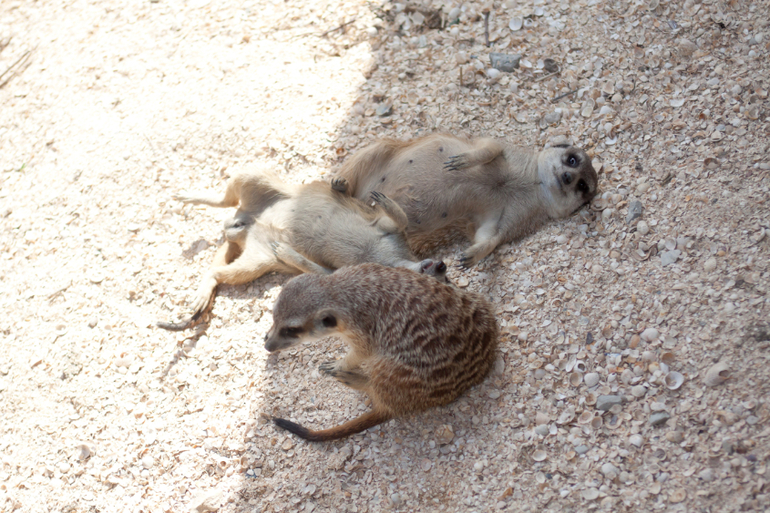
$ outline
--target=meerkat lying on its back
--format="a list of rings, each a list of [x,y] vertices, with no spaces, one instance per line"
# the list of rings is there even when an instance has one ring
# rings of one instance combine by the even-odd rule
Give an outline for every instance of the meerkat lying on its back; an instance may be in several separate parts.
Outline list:
[[[267,334],[265,348],[271,352],[285,349],[301,342],[314,340],[331,335],[340,335],[349,345],[349,352],[343,359],[323,364],[319,369],[350,387],[367,393],[373,404],[371,411],[337,427],[320,431],[313,431],[285,419],[272,418],[276,425],[308,440],[323,441],[346,437],[396,417],[449,403],[470,387],[482,381],[494,363],[498,336],[498,327],[491,304],[480,295],[450,287],[435,280],[403,269],[389,268],[374,263],[340,269],[332,275],[302,275],[287,282],[273,308],[273,325]]]
[[[364,201],[374,191],[386,194],[403,208],[408,218],[407,237],[414,251],[421,253],[442,240],[443,235],[458,229],[465,232],[473,242],[460,259],[464,266],[472,266],[492,252],[499,244],[517,239],[535,230],[550,220],[566,217],[591,200],[596,193],[598,178],[587,154],[578,148],[567,146],[552,147],[541,151],[513,146],[493,139],[470,139],[438,134],[410,141],[383,140],[353,155],[342,167],[338,177],[347,181],[351,195]]]
[[[406,216],[400,207],[381,193],[373,193],[369,197],[375,206],[370,206],[346,194],[344,181],[331,184],[319,181],[297,186],[284,184],[270,172],[236,174],[229,182],[224,195],[178,195],[174,198],[187,203],[208,205],[218,207],[239,207],[234,217],[224,222],[225,243],[217,252],[212,267],[200,284],[193,306],[193,313],[179,322],[157,322],[158,327],[171,330],[184,330],[198,319],[213,299],[217,285],[223,283],[235,285],[249,282],[269,272],[302,273],[331,273],[336,268],[368,262],[376,262],[390,266],[404,267],[446,281],[445,263],[428,260],[418,261],[408,248],[404,233],[407,222]]]

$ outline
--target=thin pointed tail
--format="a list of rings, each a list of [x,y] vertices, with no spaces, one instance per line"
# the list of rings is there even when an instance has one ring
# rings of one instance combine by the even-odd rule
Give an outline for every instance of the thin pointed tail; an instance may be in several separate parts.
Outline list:
[[[272,417],[272,421],[280,428],[284,429],[300,437],[309,441],[328,441],[343,438],[362,431],[391,419],[391,416],[383,412],[372,410],[354,419],[336,427],[329,429],[317,431],[310,430],[296,423],[280,418]]]

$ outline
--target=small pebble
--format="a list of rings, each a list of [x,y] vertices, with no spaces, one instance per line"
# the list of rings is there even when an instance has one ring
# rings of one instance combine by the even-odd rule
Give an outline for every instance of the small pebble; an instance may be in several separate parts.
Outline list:
[[[681,443],[684,439],[683,435],[681,431],[668,431],[665,436],[667,440],[673,443]]]
[[[598,373],[592,372],[591,373],[587,373],[584,377],[584,381],[589,388],[590,388],[598,384],[600,380],[600,377]]]
[[[601,472],[606,478],[610,479],[614,479],[618,475],[619,471],[612,463],[606,463],[601,466]]]
[[[639,200],[635,200],[630,203],[627,216],[626,215],[626,220],[627,224],[638,218],[642,215],[644,209],[642,204]]]
[[[502,72],[512,72],[519,67],[519,63],[522,55],[516,54],[490,53],[490,61],[492,67]]]
[[[641,435],[637,434],[633,434],[629,439],[629,443],[637,447],[641,447],[644,443],[644,439]]]
[[[594,488],[587,488],[582,491],[582,495],[585,500],[594,500],[598,498],[599,497],[599,493],[598,489]]]
[[[575,447],[575,452],[580,455],[584,454],[590,450],[590,448],[588,446],[584,445],[579,445]]]
[[[597,398],[597,401],[595,407],[598,410],[605,411],[609,411],[612,406],[622,404],[622,397],[617,395],[602,395]]]
[[[711,272],[715,270],[717,265],[716,259],[713,257],[709,257],[704,264],[704,270],[707,272]]]
[[[670,416],[669,412],[663,411],[658,412],[654,413],[650,416],[650,424],[655,427],[662,425],[669,420]]]
[[[631,393],[634,397],[639,398],[643,397],[647,392],[647,388],[642,385],[636,385],[631,388]]]
[[[643,221],[639,221],[637,225],[637,231],[642,235],[646,235],[648,234],[650,230],[647,222]]]
[[[646,328],[641,334],[641,339],[647,342],[651,342],[657,340],[659,337],[659,331],[654,328]],[[646,350],[645,354],[648,353]]]
[[[675,263],[681,254],[681,251],[677,250],[672,250],[670,251],[666,251],[661,254],[661,263],[664,267]]]

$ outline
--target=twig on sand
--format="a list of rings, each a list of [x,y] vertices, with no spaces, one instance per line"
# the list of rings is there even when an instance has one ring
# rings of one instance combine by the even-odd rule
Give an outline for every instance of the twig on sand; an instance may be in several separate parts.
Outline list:
[[[355,22],[357,18],[354,18],[349,21],[344,23],[343,23],[335,28],[328,30],[320,35],[319,37],[324,37],[333,32],[343,29],[347,26]]]
[[[28,65],[30,61],[29,57],[35,49],[35,48],[28,50],[4,71],[0,76],[0,89],[4,86],[26,66],[24,65]],[[8,74],[7,78],[3,78],[7,76]]]

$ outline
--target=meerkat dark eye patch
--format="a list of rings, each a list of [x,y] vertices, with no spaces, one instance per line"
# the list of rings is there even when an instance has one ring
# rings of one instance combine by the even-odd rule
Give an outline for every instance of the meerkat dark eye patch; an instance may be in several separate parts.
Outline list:
[[[334,316],[330,315],[326,315],[322,320],[322,325],[327,328],[333,328],[337,326],[337,320]]]
[[[304,329],[297,327],[285,327],[280,332],[280,336],[290,338],[298,338],[301,333]]]
[[[562,176],[562,180],[564,184],[569,185],[573,180],[573,178],[572,173],[568,172],[564,172]]]
[[[577,168],[580,164],[580,160],[579,156],[572,154],[571,154],[567,156],[566,161],[566,165],[572,168]]]
[[[565,149],[570,147],[570,145],[568,144],[557,144],[552,146],[554,148],[560,148]]]

